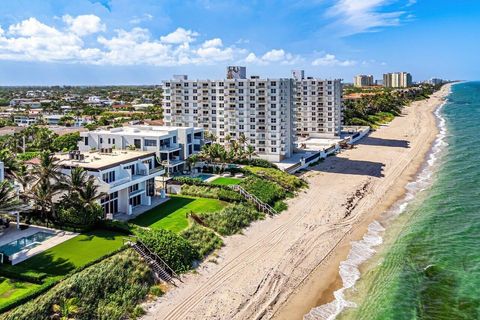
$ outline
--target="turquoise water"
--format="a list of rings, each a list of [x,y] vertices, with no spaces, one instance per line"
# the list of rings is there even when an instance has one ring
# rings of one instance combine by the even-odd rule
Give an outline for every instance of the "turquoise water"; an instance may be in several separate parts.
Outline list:
[[[437,168],[434,173],[431,186],[419,193],[402,214],[391,223],[383,234],[384,244],[378,248],[379,252],[362,268],[362,275],[354,289],[346,293],[346,300],[356,303],[356,307],[346,309],[338,318],[343,319],[480,319],[480,146],[478,142],[478,136],[480,132],[480,81],[453,85],[452,92],[442,110],[441,115],[445,120],[447,132],[444,140],[448,143],[442,154]]]
[[[29,236],[18,239],[4,245],[0,246],[0,252],[10,256],[21,251],[26,248],[32,248],[40,244],[40,243],[53,236],[53,234],[45,232],[38,232]]]
[[[199,178],[204,181],[212,177],[214,175],[210,174],[200,174],[195,177],[198,178]]]
[[[354,242],[348,258],[339,267],[344,287],[335,292],[335,301],[312,310],[304,319],[340,319],[391,320],[404,319],[447,320],[480,319],[480,146],[478,142],[480,130],[480,81],[454,85],[447,102],[436,112],[441,130],[425,166],[415,181],[407,185],[407,196],[379,220],[371,224],[368,232],[362,240]]]

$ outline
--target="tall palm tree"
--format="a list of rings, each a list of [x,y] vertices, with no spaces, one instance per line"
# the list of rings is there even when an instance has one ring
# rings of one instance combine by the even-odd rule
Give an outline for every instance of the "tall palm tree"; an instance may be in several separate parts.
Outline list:
[[[14,190],[11,184],[6,180],[0,182],[0,213],[5,213],[17,209],[19,205],[19,202]]]

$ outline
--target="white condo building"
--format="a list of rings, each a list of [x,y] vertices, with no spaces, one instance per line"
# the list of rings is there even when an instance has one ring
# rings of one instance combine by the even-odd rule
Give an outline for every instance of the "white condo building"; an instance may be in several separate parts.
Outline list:
[[[354,86],[357,87],[361,87],[372,86],[375,84],[373,75],[358,75],[354,77]]]
[[[69,153],[55,155],[59,159],[62,167],[62,173],[69,175],[73,167],[81,167],[91,176],[96,178],[101,191],[107,194],[99,201],[103,208],[106,218],[109,215],[122,214],[131,215],[137,207],[144,206],[150,206],[155,195],[155,177],[163,175],[166,169],[155,160],[156,152],[120,150],[106,150],[106,152],[93,151],[85,152],[76,151]]]
[[[293,75],[296,79],[295,98],[295,127],[296,135],[302,137],[335,137],[340,135],[342,116],[342,83],[340,79],[335,79],[329,80],[312,78],[312,77],[303,78],[303,72],[296,71]]]
[[[294,79],[283,78],[277,79],[262,79],[254,76],[248,79],[239,77],[243,70],[230,79],[218,80],[188,80],[187,76],[177,76],[172,80],[163,82],[164,96],[162,104],[164,111],[164,120],[166,125],[182,127],[186,126],[201,127],[216,135],[219,143],[227,143],[226,138],[237,139],[243,134],[248,143],[254,146],[258,156],[269,161],[280,161],[292,155],[294,142],[293,114],[294,94]]]
[[[128,126],[109,129],[99,129],[92,131],[80,133],[81,139],[78,145],[80,151],[115,149],[125,150],[130,149],[153,152],[159,160],[171,173],[181,171],[184,169],[186,159],[191,155],[199,152],[204,144],[209,142],[205,141],[203,128],[187,127],[178,127],[156,126],[138,125],[136,126]]]
[[[387,73],[383,75],[383,85],[388,88],[406,88],[411,86],[412,84],[412,77],[410,73],[404,72],[396,72],[394,73]]]

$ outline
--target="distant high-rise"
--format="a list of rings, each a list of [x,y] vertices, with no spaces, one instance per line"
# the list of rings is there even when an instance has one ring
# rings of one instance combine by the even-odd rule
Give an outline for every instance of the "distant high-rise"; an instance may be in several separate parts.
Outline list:
[[[304,70],[292,70],[292,76],[296,81],[300,81],[304,79]]]
[[[412,84],[412,77],[410,73],[406,72],[397,72],[393,73],[387,73],[383,75],[383,83],[385,87],[390,88],[406,88],[411,86]]]
[[[226,79],[246,79],[246,67],[240,66],[228,66],[227,68],[226,75]]]
[[[354,86],[356,87],[360,87],[373,86],[374,84],[374,79],[373,75],[358,75],[354,77]]]

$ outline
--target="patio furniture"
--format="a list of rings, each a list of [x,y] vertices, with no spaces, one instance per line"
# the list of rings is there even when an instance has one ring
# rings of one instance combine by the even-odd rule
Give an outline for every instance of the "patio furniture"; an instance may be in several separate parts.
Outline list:
[[[235,177],[238,178],[243,178],[244,176],[244,174],[242,173],[239,173],[235,174]]]

